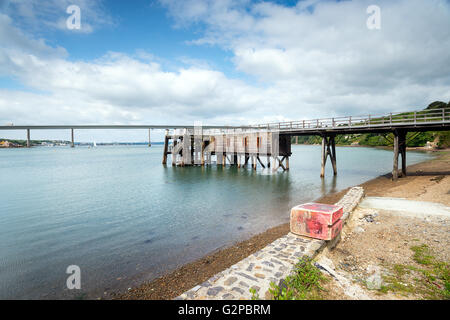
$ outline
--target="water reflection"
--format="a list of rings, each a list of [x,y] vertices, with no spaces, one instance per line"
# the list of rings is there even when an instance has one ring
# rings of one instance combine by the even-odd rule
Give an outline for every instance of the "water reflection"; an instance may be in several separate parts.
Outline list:
[[[335,193],[337,190],[336,185],[337,187],[337,179],[338,179],[337,175],[333,175],[332,177],[327,177],[321,178],[321,192],[322,196],[323,196],[330,193]]]
[[[71,293],[61,291],[61,277],[47,270],[63,270],[74,261],[89,272],[82,285],[85,291],[97,290],[102,293],[104,288],[116,286],[118,278],[135,276],[147,280],[217,249],[288,221],[290,208],[301,203],[311,201],[324,194],[338,191],[390,171],[392,164],[392,152],[363,148],[338,148],[338,177],[334,177],[331,170],[327,170],[325,179],[320,179],[320,146],[294,146],[289,171],[254,170],[232,166],[176,167],[161,165],[162,147],[118,147],[61,149],[43,148],[3,150],[0,159],[0,193],[5,201],[0,202],[0,259],[2,265],[0,276],[0,298],[24,298],[59,297]],[[408,163],[420,161],[428,156],[410,152],[407,159]],[[16,263],[25,259],[27,263]]]

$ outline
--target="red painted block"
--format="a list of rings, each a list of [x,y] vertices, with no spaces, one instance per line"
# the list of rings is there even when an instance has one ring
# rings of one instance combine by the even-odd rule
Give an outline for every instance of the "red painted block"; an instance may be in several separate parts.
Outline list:
[[[338,235],[342,228],[342,222],[340,219],[343,214],[343,209],[339,206],[315,203],[308,203],[291,208],[290,228],[291,232],[295,234],[301,235],[324,240],[331,240],[337,235]]]

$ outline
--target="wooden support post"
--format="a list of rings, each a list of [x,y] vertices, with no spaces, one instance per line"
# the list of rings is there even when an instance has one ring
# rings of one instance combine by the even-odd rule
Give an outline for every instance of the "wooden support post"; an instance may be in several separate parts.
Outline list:
[[[393,165],[392,178],[395,182],[398,178],[398,164],[399,146],[399,141],[398,132],[395,131],[394,134],[394,154]]]
[[[73,149],[75,145],[74,144],[74,130],[75,129],[71,128],[71,146]]]
[[[168,145],[169,141],[168,130],[166,130],[165,135],[164,142],[163,157],[162,164],[166,166],[167,160]]]
[[[327,140],[325,136],[323,136],[322,139],[321,159],[321,172],[320,177],[324,177],[325,173],[325,168],[327,155],[326,148],[326,140]]]
[[[298,136],[296,136],[296,143],[298,146]]]
[[[277,171],[279,167],[280,167],[278,157],[276,156],[271,157],[273,158],[273,166],[272,170],[275,171]]]
[[[286,158],[286,156],[283,156],[280,161],[280,158],[279,160],[277,156],[276,160],[277,159],[279,163],[279,166],[281,166],[285,172],[287,170],[285,166],[284,167],[283,162]]]
[[[205,162],[204,155],[205,143],[206,142],[202,141],[201,148],[201,165],[204,166]]]
[[[193,165],[194,165],[195,161],[195,156],[196,156],[194,152],[194,148],[195,142],[194,136],[189,135],[191,149],[190,151],[191,159],[190,164]]]
[[[175,151],[178,141],[177,142],[177,137],[173,136],[172,153],[172,166],[176,166],[177,156],[178,152]]]
[[[182,135],[184,136],[180,137],[180,143],[182,144],[181,157],[180,166],[184,167],[185,165],[185,161],[189,150],[188,149],[186,145],[186,141],[185,139],[186,135]]]
[[[286,165],[286,170],[289,170],[289,158],[287,155],[285,159]]]
[[[326,162],[329,155],[332,163],[333,171],[334,175],[337,175],[336,157],[335,142],[335,136],[333,135],[329,137],[323,136],[322,139],[322,159],[321,172],[320,176],[324,178],[325,172],[325,170]]]
[[[337,175],[336,155],[335,144],[335,136],[331,136],[329,139],[331,140],[331,152],[330,157],[332,162],[333,170],[334,175]]]
[[[402,160],[401,171],[402,169],[402,176],[405,177],[406,177],[406,136],[407,132],[402,130],[402,131],[399,132],[399,153],[401,154]]]
[[[30,129],[27,129],[27,148],[30,148],[31,147],[30,134]]]

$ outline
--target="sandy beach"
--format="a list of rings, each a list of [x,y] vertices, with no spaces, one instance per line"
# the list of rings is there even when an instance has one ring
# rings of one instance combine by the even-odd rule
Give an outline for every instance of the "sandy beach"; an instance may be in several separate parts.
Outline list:
[[[256,235],[245,241],[240,242],[230,247],[219,250],[191,263],[185,265],[159,278],[135,288],[131,288],[128,292],[116,294],[112,299],[171,299],[177,296],[248,256],[264,247],[273,241],[289,232],[289,224],[283,224]],[[392,181],[390,172],[360,185],[364,188],[367,197],[392,197],[416,200],[437,202],[450,206],[450,151],[437,151],[435,159],[409,166],[407,177],[403,177],[396,182]],[[348,188],[337,193],[327,195],[314,201],[331,204],[336,202],[346,193]],[[327,298],[331,299],[339,297],[339,293],[331,290]],[[347,237],[346,243],[352,243]],[[369,243],[374,239],[368,239]]]

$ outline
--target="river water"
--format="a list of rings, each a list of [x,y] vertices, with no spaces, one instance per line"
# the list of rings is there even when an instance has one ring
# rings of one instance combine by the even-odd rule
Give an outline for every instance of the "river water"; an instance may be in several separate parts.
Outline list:
[[[320,146],[292,146],[293,155],[290,161],[290,171],[272,174],[264,170],[238,169],[234,167],[165,167],[161,165],[162,146],[102,146],[97,148],[39,147],[28,149],[0,149],[0,299],[95,298],[116,290],[122,290],[153,278],[215,250],[226,246],[272,227],[289,221],[289,209],[293,206],[363,182],[390,171],[392,166],[393,151],[356,147],[337,147],[338,176],[334,178],[328,161],[325,179],[320,179]],[[81,290],[68,290],[66,284],[66,268],[71,265],[78,265],[81,271]],[[408,151],[408,165],[432,158],[430,154]]]

